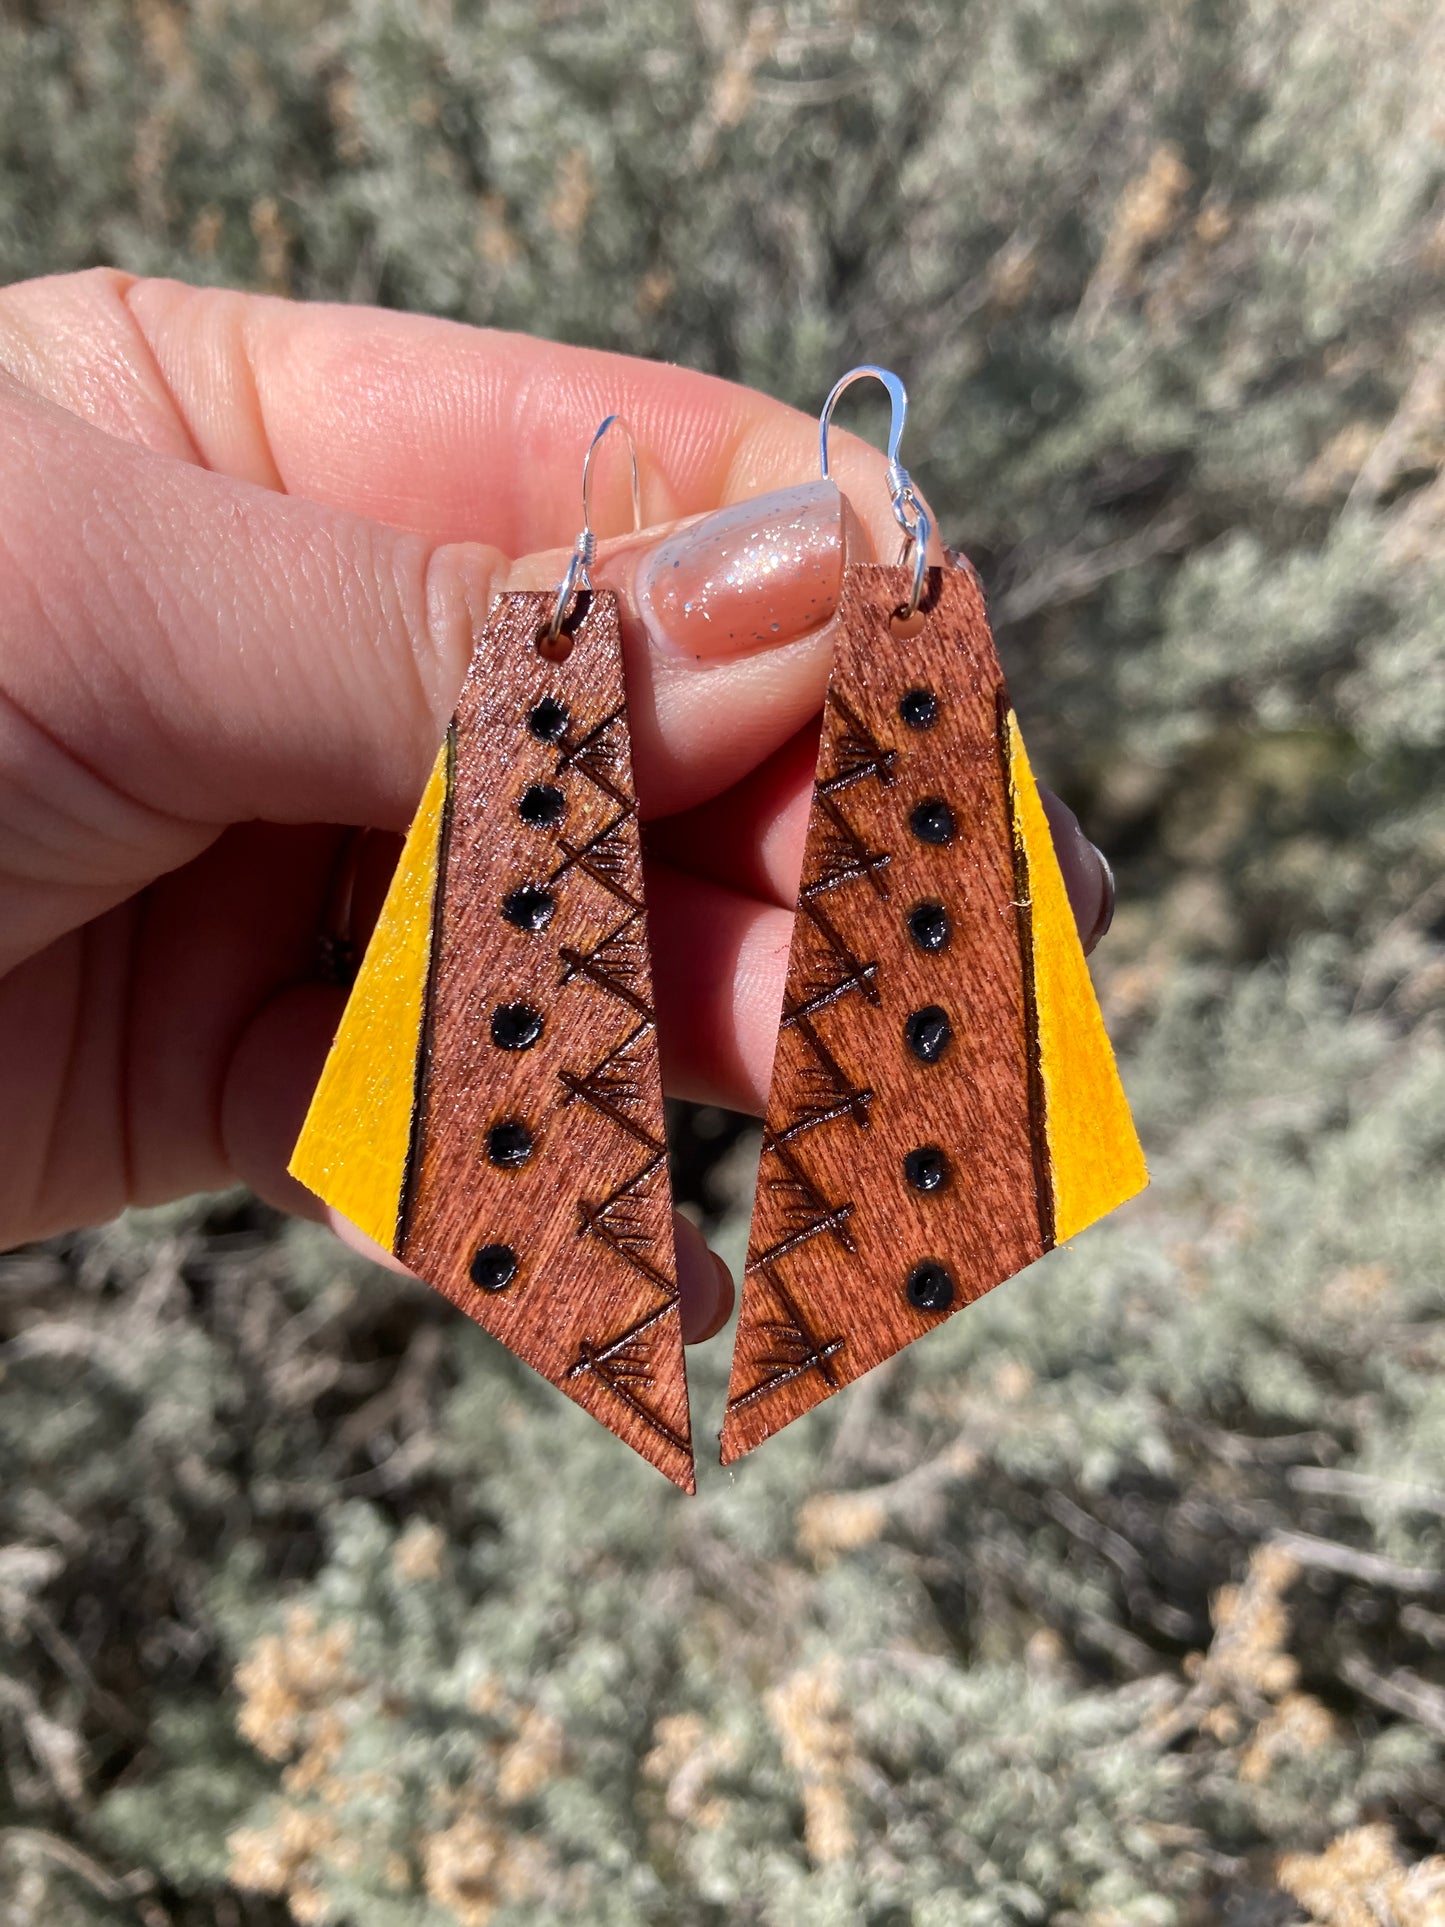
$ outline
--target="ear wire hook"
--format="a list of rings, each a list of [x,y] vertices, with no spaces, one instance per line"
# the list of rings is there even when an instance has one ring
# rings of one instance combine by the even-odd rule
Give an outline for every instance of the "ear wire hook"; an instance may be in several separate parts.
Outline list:
[[[864,364],[844,374],[829,393],[820,417],[819,436],[821,474],[830,480],[828,436],[832,414],[841,395],[853,382],[872,376],[884,386],[890,401],[887,480],[894,517],[905,537],[900,561],[912,559],[913,575],[909,600],[897,613],[906,620],[912,618],[920,607],[926,575],[926,550],[932,531],[931,519],[916,492],[910,475],[898,457],[907,416],[908,398],[905,385],[895,373],[878,365]]]
[[[583,524],[558,590],[551,617],[545,632],[547,642],[555,645],[577,593],[592,590],[591,566],[595,558],[598,539],[591,526],[591,495],[593,458],[599,444],[611,428],[618,427],[626,437],[630,453],[633,532],[642,529],[638,452],[633,432],[618,413],[606,417],[595,432],[584,456],[582,482]]]

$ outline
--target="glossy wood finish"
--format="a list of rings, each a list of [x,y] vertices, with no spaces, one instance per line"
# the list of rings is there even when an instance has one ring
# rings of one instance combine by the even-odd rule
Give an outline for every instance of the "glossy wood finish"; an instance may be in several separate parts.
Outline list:
[[[507,594],[494,606],[474,657],[450,732],[450,777],[413,1123],[396,1250],[402,1261],[686,1490],[694,1480],[638,833],[615,596],[603,591],[584,599],[565,661],[544,660],[535,645],[551,607],[551,594]],[[354,1129],[364,1138],[371,1120],[358,1112]]]
[[[1017,797],[1037,798],[1008,720],[1006,692],[976,583],[964,570],[932,571],[920,633],[899,641],[889,621],[908,591],[905,570],[870,566],[847,571],[770,1097],[722,1447],[728,1463],[1050,1248],[1060,1173],[1051,1154],[1048,1105],[1082,1082],[1111,1094],[1100,1124],[1130,1145],[1091,1195],[1096,1216],[1143,1183],[1143,1167],[1080,952],[1077,972],[1041,966],[1038,939],[1079,949],[1071,918],[1062,936],[1056,907],[1063,890],[1051,844]],[[1089,1013],[1075,1057],[1050,1065],[1040,1055],[1040,1035],[1063,1034]],[[1034,894],[1041,891],[1046,928],[1035,929]]]

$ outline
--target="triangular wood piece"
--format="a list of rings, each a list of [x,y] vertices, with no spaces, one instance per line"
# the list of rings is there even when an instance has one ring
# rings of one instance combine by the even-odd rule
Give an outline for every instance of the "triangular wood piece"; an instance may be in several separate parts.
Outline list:
[[[410,1150],[443,833],[450,786],[450,740],[442,744],[392,879],[383,909],[354,983],[341,1027],[329,1054],[289,1167],[292,1174],[385,1249],[396,1251]]]
[[[1013,718],[977,584],[966,570],[932,571],[920,633],[897,639],[889,621],[909,592],[907,570],[861,566],[846,573],[766,1125],[721,1451],[727,1464],[1143,1187],[1148,1178],[1082,954],[1045,818]]]
[[[650,966],[615,596],[591,594],[565,661],[544,660],[534,646],[553,602],[550,595],[508,594],[495,605],[476,651],[439,766],[414,826],[293,1159],[294,1173],[687,1491],[694,1482]]]

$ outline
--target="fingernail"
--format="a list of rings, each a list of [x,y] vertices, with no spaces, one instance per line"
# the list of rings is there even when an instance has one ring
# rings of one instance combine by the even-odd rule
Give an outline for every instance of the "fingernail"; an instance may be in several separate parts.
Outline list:
[[[700,659],[738,656],[800,638],[825,624],[835,609],[843,569],[842,498],[832,482],[817,481],[785,489],[728,508],[670,536],[642,563],[637,580],[638,607],[659,646]]]
[[[1116,884],[1112,867],[1103,852],[1096,845],[1089,843],[1100,865],[1102,886],[1100,906],[1094,925],[1084,943],[1083,948],[1087,956],[1109,931],[1114,917],[1116,902]]]
[[[1049,825],[1065,888],[1077,924],[1083,951],[1087,956],[1108,931],[1114,914],[1115,885],[1112,871],[1101,850],[1087,838],[1073,810],[1054,793],[1041,787],[1040,796]]]

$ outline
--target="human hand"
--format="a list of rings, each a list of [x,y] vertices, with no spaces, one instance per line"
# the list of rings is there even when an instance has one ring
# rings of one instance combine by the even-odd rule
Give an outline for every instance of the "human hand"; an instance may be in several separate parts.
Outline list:
[[[845,557],[893,545],[881,454],[840,433],[835,444],[842,498],[813,482],[814,423],[759,394],[676,368],[374,310],[298,305],[98,271],[0,290],[0,1245],[237,1180],[289,1209],[321,1213],[284,1169],[345,995],[313,979],[318,930],[346,824],[404,830],[494,595],[555,582],[576,526],[581,454],[602,415],[621,411],[640,444],[645,534],[603,545],[595,578],[620,595],[637,793],[648,830],[647,888],[664,1077],[670,1093],[760,1111],[771,1064],[831,641],[829,623]],[[691,1225],[678,1221],[685,1335],[706,1336],[728,1315],[732,1289]],[[1067,811],[1049,806],[1080,928],[1107,922],[1107,872]],[[619,527],[627,494],[624,462],[599,462],[594,524]],[[362,897],[375,906],[384,887],[385,840],[370,838]]]

